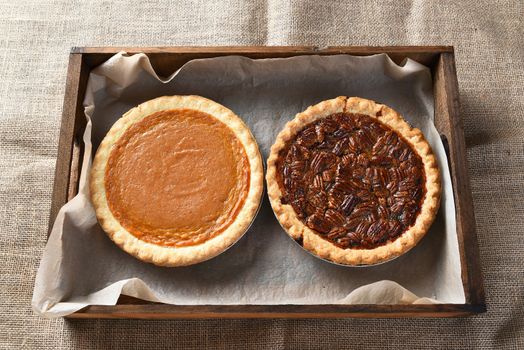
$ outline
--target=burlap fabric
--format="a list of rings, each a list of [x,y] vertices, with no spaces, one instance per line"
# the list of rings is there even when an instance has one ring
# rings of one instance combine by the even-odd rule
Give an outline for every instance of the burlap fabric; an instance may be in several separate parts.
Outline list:
[[[4,1],[0,5],[0,275],[0,348],[167,348],[177,346],[184,349],[201,348],[207,345],[213,348],[383,348],[524,348],[524,241],[522,231],[524,220],[524,25],[524,5],[523,1],[393,1],[361,1],[352,3],[337,1],[193,1],[189,2],[125,1]],[[464,319],[352,320],[217,320],[183,321],[87,320],[78,321],[50,320],[35,316],[30,307],[35,273],[45,244],[68,56],[70,46],[264,45],[420,45],[449,44],[455,46],[472,190],[476,210],[477,226],[489,310],[486,314]]]

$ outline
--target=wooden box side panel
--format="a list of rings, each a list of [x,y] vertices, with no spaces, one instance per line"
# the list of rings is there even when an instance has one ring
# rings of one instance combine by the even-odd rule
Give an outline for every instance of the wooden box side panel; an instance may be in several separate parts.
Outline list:
[[[406,58],[410,58],[428,66],[434,65],[441,52],[453,52],[453,48],[448,46],[421,47],[417,46],[395,46],[373,47],[368,46],[354,47],[332,47],[320,48],[312,46],[278,46],[268,47],[246,46],[242,47],[230,46],[222,47],[128,47],[74,48],[71,52],[83,54],[87,64],[91,67],[99,65],[118,52],[125,52],[129,54],[143,53],[147,54],[153,66],[159,75],[168,76],[190,60],[231,55],[239,55],[255,59],[272,58],[284,58],[302,55],[327,55],[348,54],[360,56],[387,53],[392,60],[400,65]]]
[[[460,106],[458,84],[453,53],[442,53],[437,63],[434,75],[435,115],[440,117],[435,119],[436,126],[440,133],[445,136],[449,152],[449,162],[454,193],[457,222],[457,234],[461,259],[462,277],[467,303],[477,305],[485,310],[485,298],[481,272],[479,252],[476,230],[473,203],[470,187],[467,163],[465,140],[462,121],[460,114]]]
[[[126,318],[149,319],[172,319],[217,318],[350,318],[402,318],[425,317],[458,317],[470,315],[480,311],[470,305],[456,304],[418,305],[201,305],[189,306],[158,304],[128,304],[113,306],[91,306],[79,312],[68,316],[68,318]]]
[[[68,201],[78,193],[78,183],[80,175],[81,155],[83,144],[81,137],[86,124],[82,104],[89,74],[89,67],[84,63],[83,55],[79,54],[71,54],[70,56],[66,81],[65,95],[64,99],[56,164],[55,169],[55,175],[48,228],[48,235],[49,235],[57,215],[61,207]]]

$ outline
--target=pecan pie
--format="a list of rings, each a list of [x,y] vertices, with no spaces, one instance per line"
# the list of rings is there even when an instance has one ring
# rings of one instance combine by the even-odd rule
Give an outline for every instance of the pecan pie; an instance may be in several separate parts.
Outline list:
[[[266,177],[271,204],[278,219],[288,234],[308,250],[320,257],[337,263],[349,265],[369,265],[389,260],[404,253],[416,245],[430,227],[438,210],[440,199],[440,176],[436,161],[431,149],[420,130],[412,128],[399,114],[387,106],[357,97],[339,97],[310,107],[288,123],[278,136],[269,156]]]
[[[91,171],[90,182],[91,199],[101,226],[113,241],[125,251],[143,261],[165,266],[182,266],[204,261],[220,253],[236,242],[247,229],[254,217],[260,203],[263,186],[263,167],[257,144],[246,125],[232,111],[217,103],[199,96],[172,96],[158,98],[144,103],[126,113],[115,123],[98,148]]]

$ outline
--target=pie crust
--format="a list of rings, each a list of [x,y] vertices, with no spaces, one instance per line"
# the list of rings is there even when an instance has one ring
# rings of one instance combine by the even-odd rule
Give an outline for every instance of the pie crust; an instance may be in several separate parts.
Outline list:
[[[428,143],[419,129],[413,128],[393,109],[370,100],[356,97],[339,97],[321,102],[296,115],[278,135],[268,158],[266,180],[270,202],[277,218],[286,232],[306,249],[319,257],[339,264],[350,265],[371,265],[387,261],[403,254],[415,246],[426,233],[431,225],[439,208],[441,188],[439,171],[435,157]],[[336,242],[327,238],[328,231],[321,233],[310,228],[304,214],[299,214],[289,202],[288,189],[282,182],[285,177],[281,164],[288,164],[282,159],[296,142],[299,137],[305,137],[300,133],[315,123],[324,123],[338,113],[353,118],[372,118],[372,123],[379,122],[380,128],[396,133],[397,138],[405,143],[421,160],[419,171],[424,173],[418,179],[417,186],[425,190],[424,194],[417,193],[420,199],[417,215],[413,214],[412,223],[394,236],[383,236],[381,242],[370,246],[341,246]],[[301,195],[313,185],[311,181],[306,185],[301,185]],[[312,171],[312,162],[302,172]],[[395,166],[400,166],[401,160],[396,160]],[[388,196],[393,197],[393,192],[388,192]],[[400,216],[393,220],[400,220]]]
[[[254,218],[260,204],[263,187],[263,166],[257,144],[249,129],[240,118],[227,108],[211,100],[198,96],[164,96],[143,103],[127,112],[114,124],[101,143],[96,153],[90,173],[90,188],[91,198],[99,223],[111,239],[122,249],[140,260],[162,266],[186,266],[207,260],[219,254],[235,243],[245,232]],[[228,161],[244,161],[245,168],[240,168],[238,177],[220,182],[220,177],[237,176],[231,166],[224,166],[224,171],[217,171],[216,167],[202,178],[195,179],[186,184],[182,181],[174,185],[166,182],[165,178],[174,173],[181,174],[183,179],[190,179],[194,170],[190,165],[187,170],[178,168],[183,162],[165,163],[169,156],[177,152],[179,139],[167,136],[165,115],[178,122],[178,114],[188,116],[189,123],[193,120],[212,121],[214,126],[233,138],[216,141],[231,155],[233,151],[241,150],[233,160],[224,158]],[[198,192],[200,196],[214,196],[208,200],[199,198],[201,203],[222,201],[225,192],[228,201],[234,201],[231,210],[220,217],[221,228],[215,232],[208,232],[192,242],[191,233],[179,234],[163,227],[161,232],[154,227],[163,220],[169,223],[174,210],[169,205],[176,204],[176,196],[161,197],[172,193],[175,186],[186,193]],[[132,210],[140,213],[140,207],[133,203],[148,203],[141,198],[137,198],[133,188],[124,193],[128,195],[117,201],[118,195],[113,195],[114,187],[125,188],[127,179],[124,171],[112,171],[123,163],[119,157],[127,161],[126,171],[140,174],[133,177],[134,185],[144,177],[143,193],[154,192],[158,186],[163,192],[156,197],[152,193],[151,198],[165,198],[147,209],[147,226],[140,226],[125,216]],[[159,152],[168,149],[175,152],[160,155],[158,159],[146,159],[132,152],[123,153],[121,149],[131,143],[131,133],[139,133],[142,126],[144,135],[155,132],[153,118],[164,124],[157,126],[158,138],[138,135],[138,139],[146,149],[156,142],[160,144]],[[201,182],[207,184],[218,177],[222,198],[211,191],[200,189]],[[152,174],[166,174],[166,176],[144,176],[148,167],[164,169],[168,166],[175,167]],[[199,161],[202,154],[206,155],[206,147],[194,150],[200,152],[192,159]],[[147,236],[134,227],[153,227]],[[224,184],[229,185],[234,179],[243,183],[229,190]],[[188,213],[197,209],[190,207],[192,197],[183,206]],[[192,132],[198,134],[201,126],[189,124]],[[194,218],[197,226],[201,216],[202,209]],[[208,157],[213,157],[217,152],[208,148]],[[197,170],[206,172],[207,168],[200,166]],[[175,222],[185,224],[184,217]],[[233,143],[237,145],[235,149],[229,150]],[[163,136],[162,142],[156,141]],[[190,141],[196,137],[189,136]],[[238,190],[240,194],[232,193]]]

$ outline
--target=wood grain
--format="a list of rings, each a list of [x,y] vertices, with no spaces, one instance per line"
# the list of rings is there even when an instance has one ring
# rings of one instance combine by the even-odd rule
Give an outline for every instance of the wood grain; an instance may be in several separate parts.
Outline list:
[[[299,53],[310,54],[317,52],[335,52],[343,54],[355,54],[368,55],[378,53],[401,53],[405,54],[420,53],[434,53],[453,52],[453,46],[329,46],[322,48],[314,46],[178,46],[174,47],[73,47],[70,53],[85,54],[113,54],[122,51],[130,52],[159,53],[181,54],[194,53],[210,53],[214,54],[224,52],[229,54],[241,52],[244,53],[257,53],[266,57],[272,57],[276,54],[280,53],[285,54],[295,54]]]
[[[448,145],[450,169],[453,183],[457,218],[457,230],[462,268],[462,277],[466,295],[466,304],[410,305],[199,305],[195,306],[159,304],[124,296],[120,298],[116,306],[89,306],[67,317],[75,318],[289,318],[395,317],[446,317],[463,316],[486,311],[472,201],[467,170],[464,135],[460,112],[459,96],[454,59],[453,48],[448,46],[354,47],[333,47],[319,48],[310,46],[289,47],[158,47],[136,48],[130,47],[72,48],[65,95],[52,206],[50,218],[50,228],[61,206],[77,193],[83,151],[81,137],[85,124],[82,103],[90,70],[103,62],[116,53],[122,51],[132,54],[146,52],[159,75],[168,76],[190,60],[228,55],[240,55],[253,58],[281,58],[302,55],[333,55],[340,54],[367,55],[386,53],[397,63],[401,63],[407,58],[413,59],[431,68],[434,81],[435,107],[435,125]]]
[[[398,318],[427,317],[457,317],[469,315],[485,311],[480,307],[471,305],[453,304],[421,305],[203,305],[189,306],[158,304],[127,304],[114,306],[91,306],[67,317],[70,318],[128,318],[151,319],[169,319],[216,318],[349,318]]]
[[[79,162],[81,155],[81,147],[77,137],[78,133],[85,127],[85,118],[83,114],[82,102],[84,97],[89,72],[89,68],[83,63],[83,55],[79,54],[71,54],[70,56],[67,76],[60,131],[56,165],[54,183],[48,228],[48,235],[49,235],[56,217],[61,207],[76,194],[78,189],[79,169]]]
[[[480,265],[480,261],[473,205],[469,181],[465,141],[462,119],[460,115],[460,106],[458,84],[453,53],[442,53],[436,67],[434,77],[435,111],[436,118],[435,123],[438,130],[445,135],[449,146],[449,161],[455,201],[457,228],[457,232],[461,262],[462,278],[467,302],[471,304],[485,306],[485,298]]]

